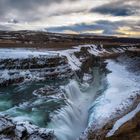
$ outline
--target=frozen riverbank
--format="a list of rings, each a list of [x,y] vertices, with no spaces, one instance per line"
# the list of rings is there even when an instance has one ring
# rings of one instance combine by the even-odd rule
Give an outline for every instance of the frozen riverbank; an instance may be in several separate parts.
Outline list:
[[[104,56],[111,56],[115,53],[120,55],[129,49],[127,48],[105,50],[102,46],[98,47],[94,45],[84,45],[68,50],[53,52],[54,51],[46,52],[31,50],[25,50],[23,51],[19,50],[3,49],[1,53],[1,79],[16,77],[18,74],[26,78],[19,84],[14,83],[5,87],[2,86],[0,90],[0,108],[1,114],[10,116],[14,122],[19,123],[19,121],[25,122],[27,121],[44,128],[47,130],[53,129],[55,137],[60,140],[77,140],[83,131],[85,133],[81,136],[84,140],[89,138],[94,139],[95,130],[100,130],[104,125],[117,117],[124,115],[133,104],[137,98],[140,88],[138,83],[140,82],[139,71],[139,57],[132,58],[126,55],[123,55],[115,59],[103,61]],[[55,75],[51,80],[46,78],[48,76],[52,76],[50,73]],[[17,58],[15,57],[16,51],[20,53]],[[4,54],[5,51],[12,55]],[[40,76],[46,79],[39,79]],[[65,75],[69,75],[66,80]],[[2,61],[6,59],[7,61]]]

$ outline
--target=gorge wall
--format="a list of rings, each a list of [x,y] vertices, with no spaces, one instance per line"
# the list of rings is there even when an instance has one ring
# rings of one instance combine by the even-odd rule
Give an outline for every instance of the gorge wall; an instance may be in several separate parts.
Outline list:
[[[42,86],[32,91],[33,95],[38,97],[42,99],[48,98],[57,98],[60,100],[64,100],[65,102],[59,109],[63,108],[65,106],[69,106],[73,107],[73,101],[69,100],[71,97],[64,92],[58,85],[62,86],[68,84],[70,80],[75,79],[81,84],[84,89],[90,85],[95,86],[97,81],[98,77],[102,76],[101,80],[98,85],[100,85],[105,76],[110,72],[106,67],[107,63],[106,60],[111,59],[119,61],[118,56],[127,56],[126,59],[130,58],[137,66],[135,68],[129,67],[129,69],[137,70],[139,75],[139,60],[140,53],[138,45],[124,45],[116,47],[106,47],[106,45],[100,45],[88,44],[86,45],[79,45],[69,49],[65,50],[59,50],[55,51],[42,49],[41,50],[27,49],[6,49],[4,48],[0,49],[0,86],[2,89],[10,86],[17,85],[21,85],[25,83],[38,82],[50,82],[50,83],[55,81],[55,85]],[[107,124],[96,130],[93,126],[88,126],[89,115],[90,115],[88,111],[89,107],[87,102],[85,102],[87,115],[86,118],[86,122],[87,128],[82,127],[85,129],[83,133],[79,139],[84,140],[88,139],[89,140],[95,139],[99,140],[114,139],[126,139],[125,134],[128,133],[127,137],[128,139],[135,138],[139,138],[139,131],[137,131],[139,128],[139,113],[131,120],[122,126],[120,128],[113,136],[107,138],[106,135],[110,131],[114,124],[117,120],[131,111],[138,105],[139,101],[139,96],[135,96],[130,100],[133,101],[132,106],[130,106],[125,110],[117,114],[115,118],[111,119]],[[48,140],[56,139],[55,133],[55,129],[47,128],[42,128],[31,123],[27,122],[19,122],[14,120],[13,117],[7,117],[4,113],[0,118],[0,139],[14,139],[43,140],[47,139]],[[91,98],[96,99],[106,87],[102,88],[100,87],[97,91],[94,89],[98,94],[96,94]],[[78,100],[79,98],[79,103],[84,100],[78,97],[78,94],[75,98]],[[102,73],[95,73],[96,68]],[[85,92],[78,89],[79,94]],[[125,57],[120,59],[125,61]],[[88,100],[89,98],[86,99],[92,103],[92,100]],[[132,63],[132,61],[128,61],[128,63]],[[30,103],[26,105],[30,107]],[[73,117],[70,113],[69,116]],[[97,79],[95,78],[97,75]],[[75,108],[78,106],[74,106]],[[137,61],[134,60],[138,59]]]

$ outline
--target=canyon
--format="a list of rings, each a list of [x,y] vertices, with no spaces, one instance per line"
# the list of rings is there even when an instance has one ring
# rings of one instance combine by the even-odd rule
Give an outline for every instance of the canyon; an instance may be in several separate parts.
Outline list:
[[[139,114],[140,110],[139,106],[140,102],[140,39],[132,38],[125,38],[87,35],[81,35],[59,34],[42,32],[26,31],[9,32],[1,31],[0,34],[0,139],[19,140],[68,140],[120,140],[124,139],[132,140],[136,140],[140,138],[139,131],[139,125],[140,119]]]

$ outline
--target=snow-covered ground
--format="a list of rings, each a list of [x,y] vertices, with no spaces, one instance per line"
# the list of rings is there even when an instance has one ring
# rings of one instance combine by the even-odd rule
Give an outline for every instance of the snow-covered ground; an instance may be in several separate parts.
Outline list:
[[[101,89],[104,89],[104,87],[102,87],[101,80],[102,82],[102,77],[100,73],[100,69],[99,68],[95,69],[94,70],[94,79],[96,82],[97,83],[92,82],[91,85],[90,85],[86,87],[82,85],[75,80],[71,80],[69,84],[61,87],[65,92],[66,104],[68,105],[64,107],[57,111],[57,115],[54,115],[48,127],[54,130],[54,134],[56,135],[58,140],[74,140],[78,139],[79,135],[84,131],[87,125],[88,115],[88,109],[91,104],[95,98],[96,97],[96,93]]]
[[[112,129],[108,132],[107,137],[109,137],[113,135],[114,135],[115,131],[119,129],[119,127],[134,117],[140,110],[140,104],[138,104],[138,106],[132,111],[118,120],[117,120]]]
[[[93,102],[92,107],[89,109],[90,106],[89,103],[93,101],[91,98],[91,96],[94,92],[92,90],[89,99],[92,101],[85,100],[85,95],[79,98],[81,101],[82,108],[85,108],[85,112],[83,112],[83,114],[87,113],[86,118],[88,117],[88,108],[90,115],[88,119],[88,125],[90,127],[94,125],[95,125],[97,130],[97,126],[101,127],[108,121],[118,112],[126,109],[132,104],[134,100],[136,95],[140,93],[140,92],[134,92],[140,90],[140,75],[139,77],[132,73],[127,71],[124,65],[122,65],[116,61],[114,60],[108,60],[107,63],[107,68],[112,72],[108,74],[106,78],[108,86],[106,90]],[[125,49],[121,48],[121,49],[116,48],[109,51],[105,50],[101,45],[98,49],[98,47],[92,44],[88,44],[90,45],[80,45],[67,50],[50,51],[46,50],[23,49],[0,49],[0,59],[5,59],[9,58],[14,59],[18,58],[18,59],[43,56],[52,57],[57,55],[62,56],[66,56],[69,64],[70,65],[72,70],[78,70],[82,64],[81,59],[76,57],[74,54],[75,52],[79,52],[82,47],[88,47],[88,52],[96,56],[98,55],[102,55],[104,53],[114,53],[112,52],[120,53],[124,52]],[[132,117],[138,110],[137,107],[136,109],[119,120],[116,123],[113,128],[109,133],[108,136],[113,134],[120,126],[123,123]],[[13,71],[11,70],[2,70],[4,71],[0,71],[0,78],[10,79],[8,78],[12,77],[8,73]],[[91,80],[93,76],[86,73],[85,73],[83,79],[85,83]],[[28,77],[32,77],[31,73],[27,70],[23,71],[17,71],[23,76],[27,75]],[[75,99],[76,99],[76,106],[77,108],[77,97],[75,98],[75,92],[77,93],[76,95],[79,96],[78,92],[83,93],[78,89],[79,92],[72,90],[71,94],[73,95],[74,93],[74,98],[71,99]],[[35,78],[39,77],[38,72],[32,75],[36,77]],[[72,129],[72,133],[75,127],[73,124]],[[74,84],[74,88],[76,87],[77,89],[77,84]],[[83,104],[83,101],[87,102],[85,103],[87,104]],[[59,126],[58,128],[58,132],[60,131]],[[69,134],[71,135],[72,134],[68,132],[68,136]],[[97,75],[96,75],[94,76],[101,77]],[[82,119],[80,123],[83,121]],[[84,127],[85,129],[85,125],[84,123]],[[60,69],[63,70],[64,68]],[[97,81],[94,82],[97,83]],[[17,70],[12,70],[15,71]],[[78,108],[79,110],[79,105]],[[61,120],[60,123],[61,125]]]
[[[52,57],[58,55],[62,56],[66,56],[70,65],[73,70],[75,70],[80,69],[81,63],[78,58],[75,57],[74,52],[79,52],[82,46],[83,48],[83,45],[82,45],[80,46],[78,46],[71,49],[58,51],[50,51],[43,49],[36,50],[34,49],[17,48],[13,49],[14,48],[8,49],[10,48],[0,48],[0,59],[9,59],[7,58],[16,59],[16,58],[20,59],[32,57],[36,57],[43,56]],[[85,46],[84,44],[84,47],[88,47],[90,45]]]
[[[103,95],[96,99],[96,100],[93,104],[90,110],[91,116],[90,114],[89,121],[89,127],[95,127],[95,125],[97,130],[97,126],[100,128],[105,124],[112,118],[115,117],[112,115],[114,115],[118,112],[124,111],[126,109],[132,104],[135,98],[140,92],[134,92],[140,90],[140,86],[139,84],[140,80],[140,76],[139,75],[139,82],[135,80],[136,78],[138,79],[134,74],[127,71],[125,67],[125,66],[122,65],[113,60],[109,60],[107,61],[108,63],[107,68],[112,72],[107,75],[107,79],[108,86],[107,90],[103,93]]]
[[[22,48],[24,49],[20,48],[14,48],[16,49],[10,48],[12,49],[8,48],[0,48],[0,59],[6,59],[10,58],[12,59],[19,58],[19,59],[31,57],[37,57],[41,55],[45,55],[45,56],[47,55],[48,57],[53,55],[57,55],[55,52],[51,53],[50,52],[46,50],[47,51],[42,50],[28,49]]]
[[[0,48],[0,59],[5,59],[9,58],[16,59],[16,58],[20,59],[24,58],[35,57],[43,56],[52,57],[58,55],[62,56],[66,56],[70,65],[73,70],[79,70],[82,63],[81,63],[80,59],[77,58],[74,54],[75,52],[79,52],[82,47],[87,47],[89,53],[94,55],[97,56],[102,55],[104,53],[109,53],[107,54],[116,53],[121,53],[125,51],[125,47],[124,49],[123,47],[118,49],[119,48],[113,48],[108,51],[105,49],[104,49],[102,45],[98,46],[97,46],[93,44],[88,44],[86,45],[81,45],[75,46],[71,49],[63,50],[54,51],[50,51],[46,49],[36,49],[38,50],[31,48],[27,48],[29,49],[23,48]]]

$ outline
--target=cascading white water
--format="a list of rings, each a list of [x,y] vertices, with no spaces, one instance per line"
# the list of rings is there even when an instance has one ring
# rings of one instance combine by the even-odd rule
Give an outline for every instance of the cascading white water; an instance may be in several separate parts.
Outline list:
[[[97,93],[101,88],[101,81],[102,77],[99,72],[99,68],[98,68],[94,70],[94,82],[87,88],[83,90],[83,86],[82,86],[75,80],[73,80],[66,86],[64,88],[66,96],[67,105],[63,108],[59,110],[58,109],[57,115],[54,116],[50,124],[49,123],[49,127],[53,129],[56,136],[58,140],[76,140],[79,136],[85,129],[87,125],[88,121],[89,114],[88,111],[92,102],[93,102]]]

